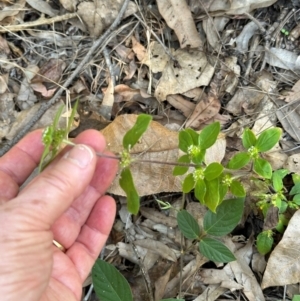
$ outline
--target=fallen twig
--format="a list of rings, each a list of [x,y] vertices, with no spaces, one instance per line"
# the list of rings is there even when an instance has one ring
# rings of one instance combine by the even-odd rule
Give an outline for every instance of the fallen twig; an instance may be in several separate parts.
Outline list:
[[[91,56],[94,52],[108,37],[115,29],[119,24],[125,12],[129,2],[129,0],[125,0],[122,6],[118,15],[115,20],[102,36],[95,41],[90,49],[87,54],[70,76],[62,86],[56,93],[47,103],[43,103],[39,109],[36,114],[18,134],[14,138],[1,148],[0,152],[0,156],[2,156],[14,145],[23,137],[24,137],[31,128],[52,105],[57,102],[63,91],[65,91],[85,65],[89,60]]]

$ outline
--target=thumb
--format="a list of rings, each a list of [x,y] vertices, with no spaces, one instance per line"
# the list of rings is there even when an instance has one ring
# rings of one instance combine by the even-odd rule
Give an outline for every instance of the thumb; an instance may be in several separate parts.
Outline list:
[[[70,149],[60,160],[52,164],[23,189],[14,201],[19,208],[25,209],[29,216],[33,217],[35,221],[34,226],[38,225],[41,230],[43,228],[48,229],[63,212],[72,204],[73,200],[83,193],[85,189],[92,179],[96,165],[96,156],[94,150],[83,144],[78,144]]]

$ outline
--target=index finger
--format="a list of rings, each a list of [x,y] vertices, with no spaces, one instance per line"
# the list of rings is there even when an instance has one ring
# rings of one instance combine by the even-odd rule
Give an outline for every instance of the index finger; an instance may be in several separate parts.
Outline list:
[[[42,134],[42,130],[37,130],[30,133],[19,142],[8,152],[4,156],[0,158],[0,185],[1,197],[2,201],[7,200],[13,198],[18,194],[19,190],[19,186],[22,185],[39,163],[40,158],[42,154],[44,148],[41,138]]]

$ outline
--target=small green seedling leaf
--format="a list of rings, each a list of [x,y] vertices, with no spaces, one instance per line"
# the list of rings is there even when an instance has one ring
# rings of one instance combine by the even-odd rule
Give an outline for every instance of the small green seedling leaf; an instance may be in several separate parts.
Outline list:
[[[292,195],[296,194],[300,194],[300,182],[298,183],[296,183],[292,188],[289,194]]]
[[[293,183],[295,184],[300,183],[300,174],[293,173],[295,174],[292,174]]]
[[[279,128],[272,128],[264,131],[260,134],[255,145],[255,146],[259,152],[265,152],[273,148],[280,138],[282,133],[282,130]]]
[[[175,168],[173,170],[173,175],[176,176],[185,174],[188,171],[189,167],[187,166],[175,166]],[[178,159],[179,164],[180,163],[188,163],[186,164],[190,163],[190,160],[189,155],[184,155],[182,156]]]
[[[212,261],[217,262],[227,263],[228,262],[235,261],[236,259],[234,255],[232,253],[224,244],[217,240],[208,237],[204,237],[199,243],[199,252]]]
[[[189,146],[190,148],[193,144],[193,140],[189,132],[185,130],[183,130],[179,132],[179,149],[186,153],[188,152]]]
[[[200,234],[200,228],[197,222],[193,216],[188,212],[185,210],[181,210],[177,215],[177,220],[178,226],[180,230],[185,237],[189,239],[195,239],[199,238]]]
[[[300,301],[300,295],[294,295],[292,299],[292,301]]]
[[[41,172],[52,160],[55,157],[59,150],[61,144],[66,134],[66,130],[58,129],[59,120],[62,114],[62,113],[64,106],[60,106],[54,118],[53,124],[49,126],[44,130],[42,138],[42,141],[45,146],[40,162],[39,167],[39,172]],[[47,158],[48,158],[47,162],[45,162]]]
[[[97,295],[101,300],[112,301],[133,301],[133,299],[130,287],[127,281],[123,275],[112,265],[102,260],[98,259],[93,267],[92,272],[92,276],[94,288]]]
[[[127,198],[127,208],[129,212],[133,214],[137,214],[139,210],[140,205],[140,201],[139,196],[134,185],[134,184],[131,172],[128,168],[124,168],[121,173],[119,181],[120,187],[125,191]]]
[[[193,175],[194,174],[188,174],[185,178],[182,184],[182,190],[184,193],[188,193],[193,189],[195,185],[195,181]]]
[[[224,200],[218,207],[215,214],[208,210],[204,217],[204,222],[203,224],[204,230],[207,234],[215,236],[223,236],[231,232],[236,226],[240,220],[242,216],[244,208],[244,198],[238,198],[234,199]]]
[[[272,177],[273,187],[276,192],[278,192],[282,190],[283,188],[283,181],[282,181],[285,176],[289,173],[289,171],[285,169],[281,169],[274,171]]]
[[[195,197],[201,202],[199,203],[204,204],[204,199],[206,192],[206,187],[205,183],[203,179],[198,179],[195,184],[195,191],[194,189]]]
[[[68,126],[66,130],[66,134],[68,134],[70,132],[72,124],[73,124],[75,115],[77,113],[77,109],[79,100],[77,99],[72,109],[68,122]]]
[[[134,146],[146,131],[152,119],[153,118],[149,115],[145,114],[141,114],[137,117],[136,122],[130,130],[124,135],[123,140],[123,145],[124,149],[129,150],[133,148]]]
[[[193,142],[193,145],[198,145],[199,134],[197,132],[190,128],[186,128],[185,131],[190,134],[191,137]]]
[[[257,241],[256,243],[257,249],[263,256],[271,251],[274,240],[272,235],[272,231],[268,230],[260,233],[257,237]]]
[[[200,132],[198,140],[198,145],[200,145],[201,149],[207,149],[213,145],[216,141],[220,131],[220,124],[218,121],[207,126]]]
[[[236,180],[232,180],[230,187],[230,190],[233,195],[237,197],[244,197],[246,194],[245,190],[243,186],[240,182]]]
[[[293,201],[295,204],[300,205],[300,194],[296,194],[295,196],[294,194]]]
[[[241,168],[247,165],[249,162],[251,158],[250,154],[243,152],[237,154],[232,157],[228,164],[228,168],[231,169],[236,170]]]
[[[257,140],[255,134],[248,128],[246,128],[243,134],[242,140],[243,146],[247,149],[248,149],[256,144]]]
[[[206,191],[206,193],[204,197],[204,204],[213,212],[215,212],[217,207],[218,206],[220,201],[219,194],[219,179],[217,178],[215,179],[210,181],[206,181],[205,179]]]
[[[253,169],[256,173],[262,177],[267,179],[271,179],[272,175],[272,168],[269,162],[264,159],[260,158],[255,158],[257,159],[254,159]]]
[[[193,163],[197,164],[201,164],[203,162],[206,152],[205,148],[204,150],[200,150],[199,152],[195,152],[192,156],[191,154],[191,159]]]
[[[210,181],[214,179],[219,177],[222,173],[224,168],[223,167],[222,165],[216,162],[212,162],[214,163],[209,164],[206,168],[204,172],[205,179],[208,181]]]

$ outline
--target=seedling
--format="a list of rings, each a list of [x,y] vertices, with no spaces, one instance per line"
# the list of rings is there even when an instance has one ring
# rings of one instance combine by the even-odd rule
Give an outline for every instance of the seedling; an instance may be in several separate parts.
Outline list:
[[[184,209],[178,212],[177,217],[178,226],[184,236],[198,244],[199,251],[210,260],[218,262],[229,262],[235,260],[234,255],[218,238],[228,234],[234,229],[240,220],[243,213],[246,191],[240,179],[239,170],[247,166],[249,177],[260,186],[268,187],[268,191],[262,191],[255,194],[258,198],[257,205],[262,211],[265,217],[269,209],[276,206],[279,211],[279,220],[276,229],[282,232],[288,221],[283,214],[288,207],[296,209],[300,206],[300,177],[293,174],[294,186],[289,194],[290,200],[286,197],[287,193],[283,184],[283,179],[289,172],[283,169],[273,172],[270,163],[263,158],[262,154],[274,147],[281,137],[281,129],[275,128],[266,130],[257,137],[250,129],[245,129],[242,139],[246,151],[234,155],[226,167],[217,162],[205,164],[205,155],[208,149],[215,144],[220,131],[220,124],[216,122],[205,127],[199,134],[191,129],[186,129],[179,132],[179,148],[184,154],[174,164],[173,176],[185,175],[182,185],[182,193],[188,193],[193,191],[196,199],[209,209],[204,218],[203,225],[199,225],[194,217]],[[123,151],[118,156],[110,158],[120,160],[120,185],[127,195],[127,206],[130,213],[138,214],[140,203],[139,198],[130,169],[131,163],[137,160],[131,156],[131,150],[146,131],[151,121],[152,117],[141,113],[137,118],[135,125],[126,133],[123,139]],[[97,261],[93,269],[93,279],[97,295],[106,300],[116,300],[131,301],[132,297],[127,283],[123,276],[113,267],[103,261]],[[40,171],[53,160],[59,151],[62,143],[75,145],[66,138],[77,108],[77,102],[72,111],[67,128],[63,129],[58,128],[58,122],[62,112],[62,107],[58,112],[52,125],[45,130],[43,136],[43,141],[45,148],[40,165]],[[263,255],[271,250],[273,243],[273,230],[269,229],[259,234],[257,238],[257,248]],[[162,209],[170,208],[172,204],[158,201]],[[234,198],[226,199],[229,192]],[[138,160],[142,165],[144,160]],[[100,156],[106,156],[103,154],[96,154]],[[156,161],[152,163],[165,163]],[[168,301],[177,299],[164,299]]]

